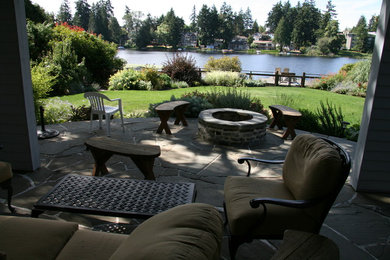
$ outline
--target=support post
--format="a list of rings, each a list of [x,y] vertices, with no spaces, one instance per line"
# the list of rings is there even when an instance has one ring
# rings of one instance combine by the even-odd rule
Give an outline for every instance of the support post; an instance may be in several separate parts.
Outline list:
[[[301,79],[301,87],[305,87],[305,78],[306,74],[304,71]]]
[[[277,70],[275,73],[275,86],[279,86],[279,73]]]

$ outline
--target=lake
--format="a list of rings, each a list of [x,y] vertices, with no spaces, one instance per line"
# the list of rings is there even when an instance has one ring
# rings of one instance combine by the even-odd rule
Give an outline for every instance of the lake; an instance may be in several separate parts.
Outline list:
[[[225,55],[238,56],[241,62],[243,72],[256,71],[266,73],[273,73],[278,66],[280,69],[289,68],[291,72],[301,75],[304,71],[307,74],[326,74],[335,73],[345,64],[358,62],[359,59],[344,57],[313,57],[289,55],[278,55],[280,56],[265,54],[243,54],[239,53],[235,54],[209,53],[185,52],[181,52],[191,56],[195,59],[197,67],[203,68],[209,58],[210,57],[219,58]],[[147,65],[145,64],[160,66],[175,54],[175,52],[155,51],[148,51],[128,50],[118,50],[117,57],[123,58],[128,64]]]

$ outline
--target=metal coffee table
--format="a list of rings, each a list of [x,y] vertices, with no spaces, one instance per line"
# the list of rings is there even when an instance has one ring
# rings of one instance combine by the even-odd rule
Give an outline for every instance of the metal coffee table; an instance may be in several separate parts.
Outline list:
[[[166,210],[182,204],[192,203],[195,198],[195,184],[191,183],[178,183],[128,179],[99,177],[70,174],[66,176],[34,205],[31,216],[37,217],[46,210],[60,211],[87,214],[101,215],[134,218],[147,218]]]

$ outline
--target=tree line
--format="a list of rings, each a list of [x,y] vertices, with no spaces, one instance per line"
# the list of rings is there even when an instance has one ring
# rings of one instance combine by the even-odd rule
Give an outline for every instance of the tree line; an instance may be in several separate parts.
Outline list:
[[[183,34],[187,32],[197,33],[197,45],[212,45],[217,38],[222,40],[222,48],[227,48],[229,44],[236,35],[247,36],[249,45],[253,40],[253,33],[266,33],[274,35],[273,42],[282,50],[286,48],[302,49],[313,48],[322,54],[337,53],[345,42],[345,37],[340,34],[335,5],[329,0],[324,11],[316,7],[314,0],[305,0],[293,7],[289,1],[276,3],[268,14],[265,26],[260,26],[253,18],[249,7],[245,10],[234,11],[230,5],[224,2],[218,11],[214,4],[210,7],[204,4],[198,12],[194,4],[190,18],[190,24],[186,25],[183,19],[177,16],[172,8],[166,14],[159,17],[153,17],[149,14],[145,15],[141,11],[131,10],[127,5],[123,18],[123,26],[119,25],[118,21],[113,14],[113,8],[110,0],[100,0],[90,6],[86,0],[76,0],[75,5],[75,15],[70,12],[69,0],[63,0],[58,13],[53,20],[80,27],[87,31],[102,35],[103,39],[131,47],[143,48],[149,45],[169,45],[175,48],[179,46]],[[372,49],[367,40],[369,31],[376,31],[379,16],[372,16],[368,24],[363,15],[351,32],[357,35],[356,51],[367,52]]]

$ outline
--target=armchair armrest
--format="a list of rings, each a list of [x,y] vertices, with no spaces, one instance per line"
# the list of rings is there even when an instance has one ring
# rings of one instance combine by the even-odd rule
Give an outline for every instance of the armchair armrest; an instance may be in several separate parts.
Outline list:
[[[247,177],[249,177],[251,173],[251,166],[250,161],[261,162],[259,163],[276,164],[280,164],[284,163],[284,160],[270,160],[254,158],[246,157],[242,157],[244,158],[239,158],[238,161],[239,164],[243,164],[245,162],[247,163],[248,167]]]
[[[314,205],[321,200],[316,199],[310,200],[289,200],[285,199],[269,198],[254,198],[256,199],[252,199],[249,203],[252,208],[257,208],[261,205],[263,206],[264,214],[264,219],[266,218],[267,214],[267,209],[266,204],[271,204],[295,208],[306,208]]]

